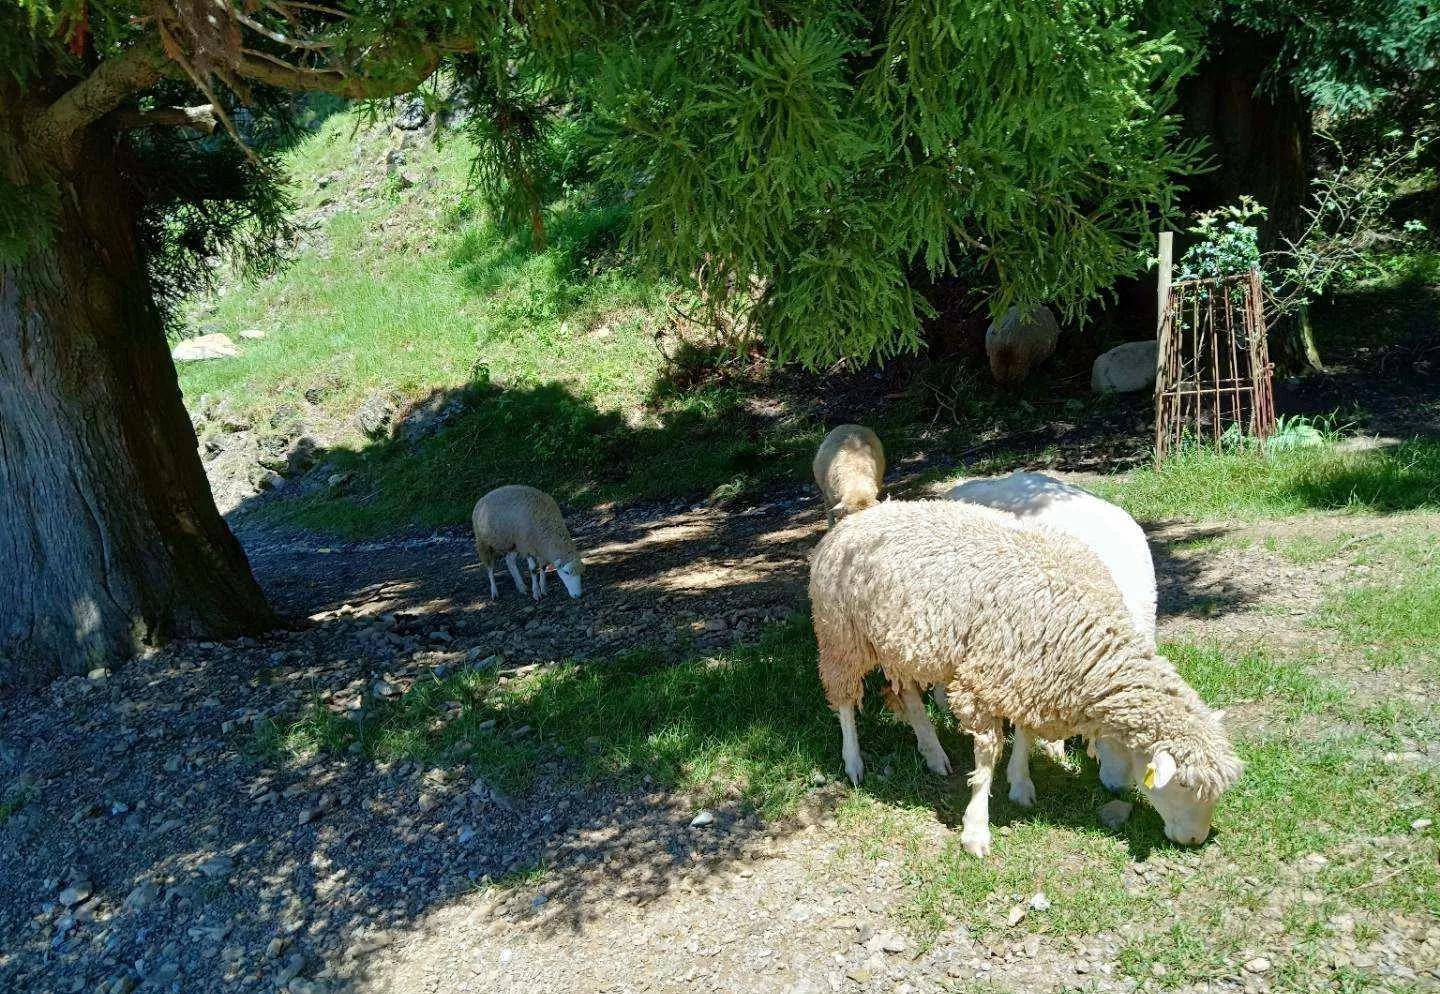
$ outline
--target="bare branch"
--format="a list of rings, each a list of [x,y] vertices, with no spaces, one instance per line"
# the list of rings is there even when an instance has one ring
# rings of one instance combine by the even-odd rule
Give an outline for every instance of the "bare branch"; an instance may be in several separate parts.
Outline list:
[[[115,123],[122,128],[176,127],[188,128],[207,134],[213,133],[219,122],[215,107],[212,103],[188,107],[167,107],[146,111],[118,111],[113,116]]]
[[[335,43],[331,41],[298,38],[273,30],[250,17],[242,11],[222,1],[217,4],[237,21],[270,39],[290,48],[305,50],[321,50],[334,47]]]
[[[170,64],[157,42],[146,42],[129,49],[116,57],[102,61],[94,71],[54,101],[35,123],[36,144],[56,148],[77,132],[114,110],[132,94],[152,86],[167,74]]]

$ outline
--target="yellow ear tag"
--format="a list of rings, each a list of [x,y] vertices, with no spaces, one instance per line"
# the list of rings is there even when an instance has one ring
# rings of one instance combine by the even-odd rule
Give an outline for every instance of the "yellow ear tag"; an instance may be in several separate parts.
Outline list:
[[[1153,763],[1147,766],[1144,779],[1144,787],[1153,789],[1155,785],[1156,770]]]

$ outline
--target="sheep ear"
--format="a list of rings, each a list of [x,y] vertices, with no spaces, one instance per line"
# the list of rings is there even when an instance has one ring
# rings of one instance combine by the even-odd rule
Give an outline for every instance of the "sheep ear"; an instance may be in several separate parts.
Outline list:
[[[1173,778],[1176,772],[1176,763],[1173,757],[1166,751],[1161,751],[1156,753],[1146,770],[1144,780],[1145,788],[1160,789],[1165,787]]]

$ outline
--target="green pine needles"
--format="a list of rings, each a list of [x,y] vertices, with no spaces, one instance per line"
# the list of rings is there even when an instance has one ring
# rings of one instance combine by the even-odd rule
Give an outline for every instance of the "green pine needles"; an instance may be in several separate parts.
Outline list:
[[[1173,38],[1139,31],[1122,2],[982,3],[930,0],[865,7],[825,2],[773,5],[747,0],[720,0],[692,5],[650,4],[637,29],[611,41],[588,88],[591,132],[603,174],[634,192],[629,244],[641,259],[669,278],[686,280],[709,305],[745,315],[777,358],[815,367],[841,359],[875,360],[917,347],[926,304],[915,284],[956,270],[962,258],[990,282],[996,312],[1014,303],[1049,302],[1073,317],[1085,301],[1144,264],[1144,244],[1194,151],[1176,142],[1168,107],[1185,60]]]

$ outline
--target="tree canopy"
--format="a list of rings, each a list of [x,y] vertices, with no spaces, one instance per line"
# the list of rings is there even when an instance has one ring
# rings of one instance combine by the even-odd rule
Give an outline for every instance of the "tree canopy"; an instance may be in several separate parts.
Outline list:
[[[190,89],[234,133],[232,108],[269,88],[321,90],[359,99],[404,91],[430,76],[446,57],[485,111],[477,121],[488,132],[480,170],[511,219],[534,221],[535,193],[548,180],[532,150],[552,108],[575,110],[599,175],[631,200],[630,244],[641,261],[693,288],[711,305],[745,313],[776,355],[815,366],[841,358],[874,359],[916,346],[927,304],[915,288],[916,277],[953,271],[959,263],[986,269],[997,290],[992,306],[1047,301],[1075,314],[1086,300],[1143,264],[1147,238],[1194,152],[1178,143],[1169,110],[1186,58],[1174,35],[1141,26],[1142,3],[1093,0],[1048,4],[938,1],[852,5],[833,0],[494,4],[374,3],[22,0],[3,16],[0,46],[15,85],[47,101],[33,119],[37,144],[56,141],[105,115],[124,111],[133,124],[160,124],[177,89]]]

